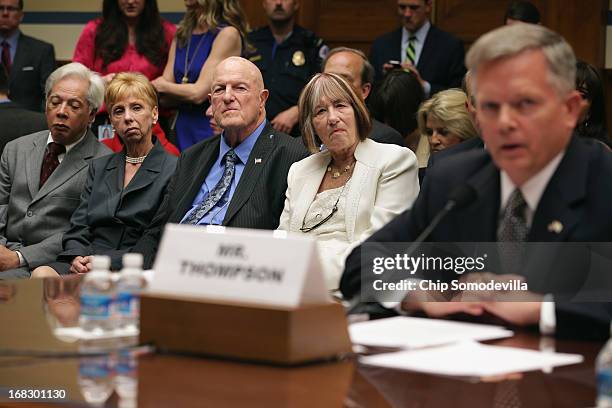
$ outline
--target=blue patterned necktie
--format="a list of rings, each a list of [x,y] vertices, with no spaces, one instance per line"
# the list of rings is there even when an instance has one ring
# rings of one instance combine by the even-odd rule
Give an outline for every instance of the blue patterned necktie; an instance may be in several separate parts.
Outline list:
[[[525,217],[525,212],[527,205],[519,189],[515,189],[511,195],[505,208],[498,232],[497,238],[500,243],[500,256],[504,273],[520,273],[524,262],[525,254],[525,244],[529,231]]]
[[[204,200],[192,211],[188,218],[181,222],[183,224],[197,225],[200,220],[218,203],[228,190],[232,182],[235,171],[235,164],[238,158],[234,150],[232,149],[227,152],[224,159],[225,163],[223,175],[217,184]]]

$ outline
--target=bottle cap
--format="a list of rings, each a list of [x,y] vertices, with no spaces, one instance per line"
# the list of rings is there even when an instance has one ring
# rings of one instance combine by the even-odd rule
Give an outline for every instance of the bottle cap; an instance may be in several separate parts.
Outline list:
[[[93,256],[92,265],[92,271],[107,271],[110,269],[111,261],[110,257],[105,255],[95,255],[97,256]]]
[[[139,253],[125,253],[122,258],[123,268],[135,268],[142,269],[143,263],[143,255]]]

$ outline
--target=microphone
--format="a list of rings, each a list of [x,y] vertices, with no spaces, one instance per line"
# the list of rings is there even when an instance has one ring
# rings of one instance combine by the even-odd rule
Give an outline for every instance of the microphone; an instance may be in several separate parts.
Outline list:
[[[459,209],[465,207],[475,201],[477,197],[476,189],[469,184],[465,183],[456,187],[452,190],[446,203],[442,210],[438,212],[431,222],[429,224],[413,242],[413,244],[408,249],[407,253],[412,253],[431,233],[448,213],[454,209]]]
[[[442,210],[440,210],[428,225],[412,243],[406,252],[408,254],[412,254],[419,246],[431,233],[448,213],[454,209],[464,208],[475,201],[477,197],[477,193],[474,187],[470,184],[464,183],[454,188],[451,192],[447,201]],[[351,301],[346,314],[367,314],[371,316],[384,317],[392,312],[378,303],[362,303],[359,292]]]

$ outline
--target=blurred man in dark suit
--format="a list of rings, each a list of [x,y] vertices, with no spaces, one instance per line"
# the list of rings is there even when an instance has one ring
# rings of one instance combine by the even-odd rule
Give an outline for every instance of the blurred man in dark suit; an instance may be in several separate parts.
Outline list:
[[[561,36],[541,26],[524,24],[503,27],[482,36],[472,47],[467,56],[467,64],[472,73],[477,116],[486,150],[475,150],[448,158],[430,168],[419,196],[412,209],[400,215],[370,238],[368,242],[413,242],[444,208],[454,185],[467,184],[475,194],[463,207],[451,210],[430,234],[427,241],[436,242],[572,242],[612,242],[612,212],[609,205],[612,189],[612,156],[601,143],[572,137],[572,133],[582,108],[582,102],[575,88],[575,57],[571,48]],[[409,295],[400,307],[408,311],[419,310],[430,316],[445,316],[459,311],[479,316],[486,312],[508,323],[523,326],[539,326],[541,332],[566,337],[600,338],[609,336],[611,309],[608,303],[576,303],[558,299],[547,301],[537,294],[532,301],[430,302]],[[350,299],[361,290],[361,249],[357,248],[347,259],[341,286],[342,293]],[[583,278],[589,267],[583,264],[571,270],[573,277]],[[568,278],[559,272],[546,282]]]
[[[374,69],[363,52],[355,49],[344,47],[339,47],[331,50],[323,62],[322,67],[322,72],[337,74],[345,78],[353,87],[359,96],[365,101],[368,97],[371,91],[374,78]],[[369,136],[372,140],[382,143],[396,144],[400,146],[405,146],[403,139],[400,133],[394,129],[373,118],[372,119],[372,130]]]
[[[0,64],[0,129],[2,129],[0,136],[0,155],[3,150],[6,143],[21,136],[47,129],[47,123],[44,114],[23,109],[8,98],[8,78],[2,64]]]
[[[402,27],[384,35],[376,39],[372,45],[370,56],[370,61],[375,68],[377,81],[381,80],[386,71],[399,67],[413,71],[422,83],[426,98],[441,90],[453,87],[459,87],[465,71],[464,62],[464,48],[460,39],[432,25],[429,19],[432,7],[432,0],[397,0],[398,14],[402,22]]]
[[[0,0],[0,61],[4,67],[9,79],[9,96],[11,100],[30,110],[39,111],[43,110],[45,84],[48,77],[55,68],[55,58],[53,46],[46,42],[25,35],[18,29],[24,15],[24,0]]]
[[[283,209],[289,168],[295,162],[307,156],[307,151],[300,141],[286,134],[275,131],[266,118],[265,106],[268,94],[260,71],[252,62],[239,57],[231,57],[219,63],[214,72],[209,97],[215,122],[224,130],[222,134],[194,145],[182,154],[161,206],[148,229],[132,251],[144,254],[146,267],[151,267],[165,224],[169,222],[196,225],[220,225],[243,228],[276,229]]]

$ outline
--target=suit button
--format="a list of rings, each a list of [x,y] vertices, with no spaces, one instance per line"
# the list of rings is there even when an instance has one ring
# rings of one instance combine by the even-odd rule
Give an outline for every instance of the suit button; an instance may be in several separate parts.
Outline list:
[[[28,210],[26,214],[28,217],[32,217],[34,215],[33,211],[29,210]]]

